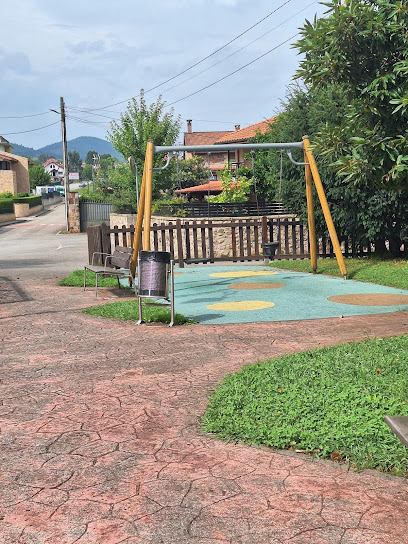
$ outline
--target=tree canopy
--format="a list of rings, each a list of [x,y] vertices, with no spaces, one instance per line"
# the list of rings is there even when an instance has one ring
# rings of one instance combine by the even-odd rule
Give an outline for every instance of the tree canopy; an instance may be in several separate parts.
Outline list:
[[[145,101],[143,89],[141,90],[139,100],[135,98],[129,101],[125,113],[121,114],[120,121],[112,121],[108,137],[115,149],[126,158],[132,156],[137,163],[140,174],[143,170],[147,142],[152,139],[155,145],[175,145],[181,126],[180,116],[175,116],[173,108],[165,112],[165,103],[161,96],[149,105]],[[164,172],[155,172],[154,181],[153,196],[157,198],[161,190],[166,190],[170,188],[170,173],[168,169]],[[154,159],[154,167],[159,167],[163,165],[163,156],[157,155]]]
[[[340,126],[327,126],[326,135],[328,144],[327,155],[335,150],[338,172],[354,183],[362,182],[376,184],[393,183],[397,188],[408,183],[408,134],[407,130],[408,110],[408,4],[403,1],[373,0],[333,0],[323,3],[329,8],[327,17],[316,19],[312,24],[307,20],[301,32],[302,37],[295,45],[304,56],[296,76],[316,88],[332,83],[342,85],[351,104]]]
[[[45,171],[42,165],[36,165],[29,167],[29,172],[30,186],[32,187],[39,186],[48,185],[52,183],[52,178],[49,173]]]

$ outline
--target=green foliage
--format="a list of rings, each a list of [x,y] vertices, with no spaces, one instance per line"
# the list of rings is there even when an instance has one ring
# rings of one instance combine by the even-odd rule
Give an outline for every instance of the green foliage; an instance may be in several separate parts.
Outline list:
[[[53,158],[55,158],[51,156],[53,155],[45,154],[47,153],[42,153],[38,155],[37,159],[40,164],[41,165],[47,161],[48,159]]]
[[[1,200],[13,198],[14,196],[12,192],[10,191],[7,191],[0,193],[0,198]]]
[[[93,179],[93,175],[92,166],[91,164],[85,164],[85,165],[82,170],[82,179],[87,180],[91,180]]]
[[[139,318],[138,304],[137,300],[130,300],[128,301],[110,303],[85,309],[83,312],[91,315],[95,315],[107,318],[112,318],[126,320],[137,321]],[[146,322],[151,322],[170,323],[171,316],[169,308],[157,305],[147,303],[143,303],[143,320]],[[190,324],[194,322],[192,321],[181,314],[175,312],[174,325]]]
[[[0,198],[0,214],[13,213],[14,211],[14,200],[11,198]]]
[[[82,161],[80,155],[78,151],[69,151],[68,154],[68,167],[70,172],[78,172],[81,176],[82,170]]]
[[[173,108],[166,113],[164,112],[165,104],[160,97],[148,106],[142,89],[139,100],[133,99],[129,101],[125,113],[121,114],[120,120],[112,122],[108,137],[115,149],[125,157],[133,157],[137,163],[140,180],[143,170],[147,142],[152,139],[155,145],[175,145],[181,126],[180,116],[175,117]],[[160,172],[155,172],[154,177],[153,198],[158,199],[160,192],[171,189],[171,169]],[[154,167],[163,166],[163,155],[157,154],[154,158]],[[174,169],[173,160],[170,167]]]
[[[152,206],[152,213],[161,213],[161,209],[165,212],[166,216],[169,212],[172,216],[174,211],[180,212],[184,211],[179,209],[179,205],[186,203],[187,201],[185,197],[174,197],[170,198],[162,198],[154,202]]]
[[[70,275],[59,282],[59,285],[62,286],[83,287],[84,281],[84,270],[76,270],[70,274]],[[98,286],[103,287],[117,287],[117,277],[98,277]],[[92,271],[87,271],[87,287],[95,287],[95,275]]]
[[[27,192],[21,192],[17,194],[16,197],[19,198],[25,197],[29,197],[31,195]]]
[[[253,178],[248,179],[245,175],[233,174],[230,169],[225,166],[223,171],[219,174],[222,181],[222,192],[218,195],[208,198],[208,201],[215,203],[246,202],[248,201],[254,182]]]
[[[34,207],[42,204],[42,200],[41,195],[23,196],[18,196],[25,193],[20,193],[20,194],[16,196],[13,198],[14,202],[19,203],[28,203],[30,207]]]
[[[404,289],[408,289],[408,262],[404,259],[387,259],[387,260],[376,258],[347,258],[345,261],[349,278],[355,280]],[[302,272],[311,272],[311,264],[308,258],[303,260],[289,260],[275,261],[270,265],[275,268],[280,268]],[[339,276],[339,271],[338,264],[336,259],[319,259],[317,273]]]
[[[288,89],[286,100],[282,105],[283,112],[276,119],[269,132],[256,140],[261,141],[299,141],[302,135],[308,134],[314,147],[314,153],[336,229],[341,240],[349,236],[357,243],[375,242],[377,251],[381,252],[384,248],[384,240],[389,239],[392,253],[398,257],[401,242],[408,234],[408,185],[397,188],[391,184],[377,185],[367,179],[351,181],[340,175],[335,164],[340,152],[335,141],[328,135],[328,131],[337,132],[340,136],[345,133],[344,125],[350,107],[346,92],[343,87],[336,85],[328,85],[323,88],[302,88],[294,85]],[[301,217],[303,221],[307,222],[304,173],[303,169],[290,163],[285,154],[282,160],[282,181],[280,185],[280,152],[256,152],[255,169],[258,191],[264,198],[281,199],[287,209]],[[314,190],[317,235],[326,233],[326,225],[316,192]],[[294,150],[293,155],[296,160],[304,161],[301,151]]]
[[[44,168],[40,165],[36,165],[29,167],[30,187],[50,185],[52,183],[52,179],[51,175],[47,172],[45,172]]]
[[[227,377],[217,389],[211,400],[203,422],[204,429],[219,434],[221,438],[265,445],[273,448],[302,450],[323,457],[328,457],[337,451],[343,460],[358,469],[372,468],[406,475],[408,468],[408,460],[405,448],[385,424],[384,417],[388,414],[408,415],[408,335],[390,339],[377,339],[364,342],[313,350],[280,357],[246,367],[236,374]]]
[[[370,202],[363,200],[365,212],[359,223],[365,222],[367,236],[379,239],[389,238],[393,254],[397,255],[401,240],[407,236],[408,136],[406,129],[408,118],[408,6],[402,2],[390,2],[386,0],[366,1],[362,0],[348,1],[344,4],[337,0],[331,0],[326,3],[329,15],[311,23],[306,21],[301,33],[303,37],[295,44],[304,57],[297,75],[315,89],[326,88],[328,84],[341,85],[349,104],[340,123],[327,123],[316,140],[316,152],[343,177],[343,184],[362,189],[363,195],[371,191]],[[379,229],[375,228],[371,220],[379,215]]]
[[[98,153],[97,152],[93,150],[89,150],[86,155],[85,160],[86,161],[84,161],[86,165],[93,165],[93,159],[94,155],[98,155]]]
[[[178,160],[170,176],[172,190],[196,186],[207,182],[209,175],[208,169],[205,165],[205,162],[203,158],[198,156],[194,156],[190,158]]]

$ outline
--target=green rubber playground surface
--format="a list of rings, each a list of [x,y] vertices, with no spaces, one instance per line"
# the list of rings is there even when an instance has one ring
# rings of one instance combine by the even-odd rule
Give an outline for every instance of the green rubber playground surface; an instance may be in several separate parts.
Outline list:
[[[385,313],[408,309],[408,291],[389,287],[320,275],[315,275],[276,269],[259,265],[214,266],[210,265],[199,265],[176,270],[175,281],[175,310],[202,324],[217,324],[300,320]]]

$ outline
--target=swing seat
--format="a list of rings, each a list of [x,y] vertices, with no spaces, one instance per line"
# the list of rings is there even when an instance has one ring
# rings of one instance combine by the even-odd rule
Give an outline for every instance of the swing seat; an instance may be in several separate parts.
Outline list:
[[[212,261],[211,260],[210,258],[193,258],[191,259],[184,259],[184,263],[188,265],[189,264],[206,264]]]

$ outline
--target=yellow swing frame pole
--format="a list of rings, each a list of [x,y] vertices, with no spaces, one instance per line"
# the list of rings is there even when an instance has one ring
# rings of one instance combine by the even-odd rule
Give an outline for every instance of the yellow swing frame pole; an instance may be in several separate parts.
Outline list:
[[[306,163],[305,168],[306,191],[308,222],[309,243],[310,249],[311,266],[313,273],[317,273],[317,246],[315,226],[315,220],[313,200],[312,174],[311,172],[310,165]],[[304,162],[307,163],[307,157],[304,151]]]
[[[146,183],[147,161],[148,158],[146,153],[141,186],[139,198],[139,204],[136,221],[133,245],[134,250],[130,264],[130,271],[133,276],[135,275],[137,258],[138,258],[139,244],[141,239],[142,227],[144,215],[145,201]]]
[[[337,235],[327,201],[321,180],[313,154],[310,148],[310,142],[307,136],[304,136],[303,139],[305,155],[311,171],[316,188],[322,208],[325,219],[330,235],[336,257],[340,271],[344,278],[347,279],[347,270],[341,250]]]
[[[145,194],[144,219],[143,242],[143,251],[150,251],[150,236],[151,210],[152,198],[153,176],[153,169],[154,147],[153,141],[149,140],[147,144],[146,155],[146,159],[144,171],[146,170],[146,185]]]

